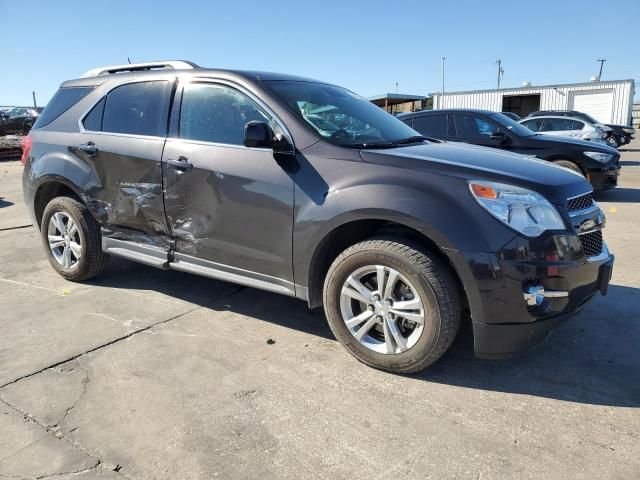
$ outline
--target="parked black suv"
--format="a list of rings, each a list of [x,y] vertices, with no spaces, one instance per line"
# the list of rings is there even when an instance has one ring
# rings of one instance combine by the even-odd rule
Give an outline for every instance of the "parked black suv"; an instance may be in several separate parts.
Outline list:
[[[28,134],[28,133],[39,116],[39,112],[35,108],[23,107],[14,107],[3,112],[0,121],[0,135],[13,134]]]
[[[575,139],[535,133],[501,113],[483,110],[444,109],[440,110],[423,111],[404,115],[397,117],[425,136],[445,140],[470,143],[504,150],[546,160],[571,169],[587,178],[596,190],[616,188],[620,171],[619,154],[616,150],[609,147]]]
[[[604,124],[605,127],[609,127],[611,130],[605,139],[612,147],[616,148],[620,146],[628,144],[634,138],[635,130],[633,127],[624,125]],[[551,115],[560,116],[567,116],[581,119],[592,124],[603,125],[590,115],[583,112],[566,110],[553,111],[552,109],[547,111],[536,111],[529,114],[528,117]]]
[[[333,333],[356,358],[372,366],[395,372],[414,372],[435,362],[452,343],[465,310],[471,314],[476,354],[486,357],[506,356],[541,341],[551,329],[599,292],[606,293],[614,260],[602,238],[603,214],[592,199],[591,187],[582,177],[566,169],[492,149],[426,140],[415,131],[358,95],[337,86],[287,75],[203,69],[183,61],[101,68],[62,85],[24,142],[24,198],[40,232],[50,263],[64,278],[79,282],[99,274],[112,254],[164,269],[177,269],[305,299],[312,308],[323,306]],[[318,128],[318,115],[337,129]]]

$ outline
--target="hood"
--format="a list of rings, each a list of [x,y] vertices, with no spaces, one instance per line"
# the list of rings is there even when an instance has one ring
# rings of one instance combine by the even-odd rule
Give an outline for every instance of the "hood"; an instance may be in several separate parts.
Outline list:
[[[557,144],[569,144],[575,147],[579,147],[581,150],[592,151],[598,151],[604,153],[617,153],[617,150],[611,147],[604,145],[594,145],[593,142],[581,140],[571,137],[557,136],[551,135],[537,134],[533,137],[526,137],[537,141],[546,142]]]
[[[592,189],[584,177],[566,168],[557,166],[549,162],[522,155],[506,152],[496,149],[461,143],[443,142],[389,149],[371,150],[361,150],[361,157],[368,162],[421,170],[435,174],[447,174],[459,176],[466,179],[487,180],[518,185],[538,192],[554,203],[564,206],[567,198],[585,193]]]

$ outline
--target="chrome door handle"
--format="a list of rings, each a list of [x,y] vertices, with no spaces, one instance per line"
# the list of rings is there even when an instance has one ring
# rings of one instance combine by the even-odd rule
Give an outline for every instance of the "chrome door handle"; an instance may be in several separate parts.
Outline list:
[[[98,149],[93,142],[88,142],[88,143],[77,146],[79,150],[85,153],[89,156],[94,156],[98,153]]]
[[[187,158],[183,156],[181,156],[176,159],[169,159],[166,163],[171,166],[178,170],[185,172],[189,172],[193,170],[193,164],[189,162]]]

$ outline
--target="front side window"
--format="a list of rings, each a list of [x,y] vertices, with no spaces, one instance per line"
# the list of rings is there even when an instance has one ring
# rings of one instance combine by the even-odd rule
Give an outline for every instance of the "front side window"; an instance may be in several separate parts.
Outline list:
[[[447,136],[447,115],[426,115],[424,116],[419,116],[414,118],[414,129],[423,135],[438,138],[442,138]]]
[[[264,81],[265,86],[296,115],[318,134],[331,143],[342,146],[360,148],[382,144],[392,145],[397,142],[417,137],[418,133],[399,119],[394,117],[365,99],[343,88],[314,82],[280,80]]]
[[[163,114],[163,109],[167,87],[167,81],[149,81],[122,85],[110,91],[106,98],[102,120],[102,131],[107,132],[151,136],[164,136],[166,127],[166,119]]]
[[[563,131],[572,130],[573,121],[567,119],[559,118],[547,118],[544,122],[544,131]]]
[[[258,105],[245,95],[234,89],[223,85],[200,83],[186,84],[183,90],[180,112],[179,131],[179,137],[185,139],[235,145],[243,145],[245,125],[251,121],[258,121],[268,123],[275,130],[275,126],[270,118]]]

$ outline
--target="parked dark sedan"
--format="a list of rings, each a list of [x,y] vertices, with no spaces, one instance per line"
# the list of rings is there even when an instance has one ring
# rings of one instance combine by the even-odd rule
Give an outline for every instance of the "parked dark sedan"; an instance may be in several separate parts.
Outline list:
[[[610,124],[604,124],[604,126],[608,127],[612,130],[605,139],[612,147],[616,148],[622,145],[628,144],[634,138],[635,130],[634,128],[630,126]],[[528,117],[551,115],[560,116],[568,116],[584,120],[592,124],[600,125],[602,124],[590,115],[583,112],[566,110],[567,111],[553,111],[538,111],[530,113]]]
[[[0,122],[0,135],[13,134],[28,134],[39,115],[39,113],[36,109],[27,107],[14,107],[9,110],[3,112],[2,119]]]
[[[587,178],[595,190],[603,190],[616,187],[620,171],[619,154],[616,150],[607,146],[579,140],[535,133],[501,113],[483,110],[450,109],[442,110],[422,111],[397,117],[425,136],[443,140],[462,142],[497,148],[546,160],[573,170]]]

